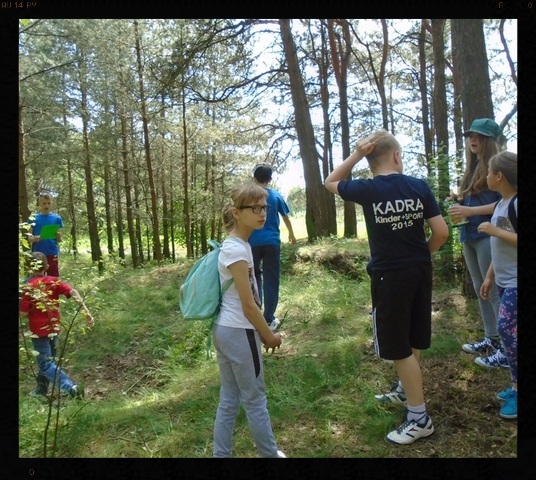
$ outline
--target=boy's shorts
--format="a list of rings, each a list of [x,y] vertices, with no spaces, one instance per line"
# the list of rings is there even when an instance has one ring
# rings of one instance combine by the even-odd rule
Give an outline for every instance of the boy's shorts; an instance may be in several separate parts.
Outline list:
[[[372,272],[371,282],[373,334],[375,354],[380,358],[388,360],[397,360],[409,357],[412,353],[412,348],[421,350],[429,348],[431,343],[431,311],[432,289],[432,263],[422,263],[411,266],[380,272]]]

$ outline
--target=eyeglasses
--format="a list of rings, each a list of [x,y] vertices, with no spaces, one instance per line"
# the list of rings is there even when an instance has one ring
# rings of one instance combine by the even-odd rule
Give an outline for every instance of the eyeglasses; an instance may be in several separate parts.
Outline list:
[[[267,214],[270,209],[270,205],[265,204],[267,205],[248,205],[239,207],[239,209],[243,209],[250,208],[254,214],[258,214],[262,212],[260,211],[265,211]]]

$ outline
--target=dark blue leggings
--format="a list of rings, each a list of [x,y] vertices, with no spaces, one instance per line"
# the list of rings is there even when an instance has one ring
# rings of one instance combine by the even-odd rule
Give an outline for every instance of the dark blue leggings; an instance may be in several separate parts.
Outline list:
[[[508,359],[512,383],[517,383],[518,379],[517,372],[517,351],[518,347],[517,330],[517,287],[513,288],[506,288],[498,287],[498,291],[500,298],[500,303],[498,319],[498,332],[501,338],[505,351],[505,355]]]

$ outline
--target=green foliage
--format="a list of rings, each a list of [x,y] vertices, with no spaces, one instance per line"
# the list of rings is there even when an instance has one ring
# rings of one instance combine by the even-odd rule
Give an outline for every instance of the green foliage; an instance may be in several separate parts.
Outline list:
[[[373,354],[369,278],[351,273],[350,264],[359,273],[366,263],[367,247],[364,241],[334,238],[311,245],[282,245],[283,272],[278,313],[282,320],[283,346],[273,353],[263,353],[269,410],[278,445],[290,457],[314,458],[489,457],[515,457],[517,448],[516,423],[500,421],[493,395],[509,383],[507,369],[489,372],[473,364],[473,356],[461,351],[460,344],[479,335],[476,300],[467,301],[458,294],[459,286],[435,276],[432,347],[422,353],[426,401],[438,431],[432,440],[421,440],[417,448],[394,448],[384,441],[385,434],[400,423],[402,409],[393,405],[379,405],[373,394],[387,390],[395,376],[391,362],[381,361]],[[83,267],[90,259],[63,257],[62,269],[89,293],[86,299],[97,320],[93,330],[75,336],[75,345],[69,345],[67,371],[85,385],[86,399],[82,404],[60,396],[54,456],[68,458],[207,458],[212,456],[212,429],[219,396],[219,375],[215,356],[206,360],[206,324],[183,321],[177,309],[178,288],[193,261],[134,270],[121,268],[91,289],[98,272],[92,267]],[[21,457],[42,457],[48,404],[28,396],[34,380],[21,359],[19,410],[19,453]],[[257,457],[243,409],[235,424],[234,451],[235,457]]]
[[[305,189],[297,187],[292,187],[289,192],[286,200],[290,208],[293,215],[300,213],[305,213],[306,207],[306,200]]]

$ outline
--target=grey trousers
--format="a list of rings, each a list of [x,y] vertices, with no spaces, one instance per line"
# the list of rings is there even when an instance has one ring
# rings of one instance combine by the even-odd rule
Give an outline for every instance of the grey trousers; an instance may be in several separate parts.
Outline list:
[[[241,405],[244,407],[250,430],[260,456],[267,458],[278,458],[277,446],[273,433],[267,406],[264,377],[263,362],[261,348],[262,344],[258,332],[253,329],[232,328],[215,324],[213,330],[213,342],[216,349],[221,381],[219,405],[217,409],[214,427],[214,438],[213,457],[232,457],[232,439],[235,422]]]
[[[493,285],[489,293],[489,300],[483,300],[480,296],[480,288],[486,275],[488,269],[491,262],[491,257],[490,238],[486,238],[464,242],[463,247],[463,252],[467,267],[471,276],[474,289],[477,296],[484,329],[485,337],[498,336],[498,330],[497,330],[499,306],[500,300],[496,286],[497,285]]]

